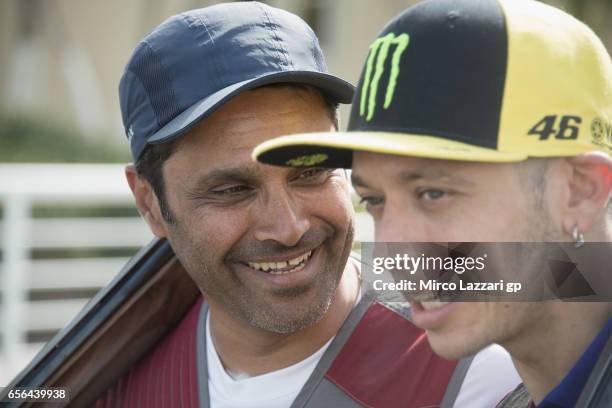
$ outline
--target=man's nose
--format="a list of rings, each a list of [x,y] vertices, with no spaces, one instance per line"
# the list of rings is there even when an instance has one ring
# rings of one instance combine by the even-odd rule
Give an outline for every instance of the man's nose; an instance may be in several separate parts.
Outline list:
[[[271,196],[260,209],[260,213],[254,215],[256,218],[256,227],[254,233],[254,237],[260,241],[273,240],[285,246],[293,246],[297,244],[305,233],[310,229],[311,223],[300,202],[294,199],[285,193],[278,193]]]
[[[422,219],[403,208],[397,208],[395,209],[387,207],[381,218],[375,220],[375,238],[376,242],[428,242],[431,238],[427,227]]]

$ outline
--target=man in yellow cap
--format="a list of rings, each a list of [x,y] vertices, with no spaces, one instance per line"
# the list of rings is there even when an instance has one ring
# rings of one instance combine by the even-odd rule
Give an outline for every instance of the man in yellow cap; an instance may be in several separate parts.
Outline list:
[[[335,134],[304,134],[276,138],[256,147],[253,156],[261,162],[287,166],[353,167],[352,182],[375,221],[377,242],[574,242],[578,248],[586,241],[612,243],[612,222],[609,210],[612,185],[612,62],[602,43],[588,27],[558,9],[530,0],[428,0],[408,9],[388,23],[371,46],[355,96],[347,133]],[[524,384],[504,400],[503,406],[572,407],[586,405],[589,376],[611,353],[612,305],[606,297],[603,302],[443,302],[438,299],[411,302],[413,323],[425,329],[434,351],[447,358],[465,357],[494,342],[508,349]],[[597,273],[583,276],[591,285],[609,292],[612,281],[603,272],[609,264],[599,264]]]

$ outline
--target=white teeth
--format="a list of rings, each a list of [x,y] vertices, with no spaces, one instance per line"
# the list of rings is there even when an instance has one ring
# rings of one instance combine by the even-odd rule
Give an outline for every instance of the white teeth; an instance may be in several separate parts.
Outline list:
[[[299,268],[294,268],[288,271],[279,271],[277,270],[285,268],[288,266],[295,266],[297,267],[302,266],[308,260],[312,253],[312,250],[307,253],[287,261],[275,262],[264,262],[260,263],[254,262],[248,262],[248,266],[254,269],[266,271],[270,270],[270,273],[275,274],[281,274],[295,271]]]
[[[284,271],[277,271],[271,270],[269,273],[273,275],[282,275],[291,273],[296,272],[304,268],[306,266],[302,264],[303,265],[298,265],[298,266],[292,269]]]
[[[420,302],[422,307],[426,310],[431,310],[442,306],[450,302],[446,302],[442,301],[435,299],[437,300],[425,301]]]

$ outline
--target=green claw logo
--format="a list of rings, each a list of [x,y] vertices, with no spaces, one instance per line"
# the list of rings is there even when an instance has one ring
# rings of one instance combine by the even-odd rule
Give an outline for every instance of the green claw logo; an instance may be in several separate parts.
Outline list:
[[[289,166],[296,167],[314,166],[323,162],[328,158],[328,154],[314,154],[310,155],[307,155],[288,160],[285,164]]]
[[[397,36],[392,32],[383,37],[376,39],[370,47],[370,51],[368,57],[361,92],[360,107],[360,117],[366,115],[366,106],[367,110],[366,121],[370,121],[373,117],[376,106],[376,97],[380,80],[384,72],[386,59],[387,59],[391,45],[397,45],[391,59],[391,67],[389,80],[386,91],[383,107],[386,110],[391,104],[400,71],[399,63],[402,55],[409,45],[409,35],[405,33]]]

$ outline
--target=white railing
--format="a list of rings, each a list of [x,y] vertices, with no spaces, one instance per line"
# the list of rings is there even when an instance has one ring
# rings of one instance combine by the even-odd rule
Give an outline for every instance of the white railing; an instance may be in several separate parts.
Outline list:
[[[122,165],[109,164],[37,165],[22,164],[16,165],[0,164],[0,205],[4,214],[0,223],[0,246],[3,261],[0,265],[0,288],[2,295],[2,308],[0,312],[0,333],[2,341],[0,352],[0,386],[7,384],[44,344],[39,340],[27,341],[28,333],[54,333],[64,327],[88,301],[89,297],[81,297],[83,292],[90,293],[106,285],[128,260],[127,256],[64,257],[58,258],[31,257],[33,252],[67,250],[135,250],[153,238],[145,223],[138,217],[113,217],[93,218],[74,217],[48,218],[32,217],[32,209],[36,206],[73,207],[133,207],[133,199],[124,177]],[[358,213],[356,231],[356,241],[371,240],[373,236],[372,222],[364,213]],[[30,299],[32,293],[61,293],[51,299]]]
[[[134,249],[148,242],[153,237],[144,223],[139,217],[103,218],[32,218],[33,206],[73,207],[133,207],[132,197],[123,175],[123,166],[102,164],[56,165],[2,164],[0,168],[0,204],[3,214],[0,230],[0,247],[2,251],[2,263],[0,269],[0,287],[2,295],[2,307],[0,311],[0,334],[3,342],[0,351],[0,387],[8,382],[44,344],[39,340],[28,341],[28,333],[54,333],[66,325],[89,300],[81,294],[94,292],[108,283],[126,261],[127,257],[58,257],[31,256],[36,252],[51,252],[100,249]],[[55,293],[50,299],[30,299],[32,293]]]

